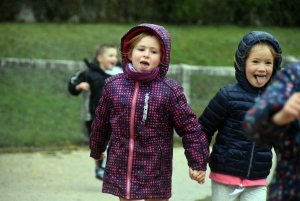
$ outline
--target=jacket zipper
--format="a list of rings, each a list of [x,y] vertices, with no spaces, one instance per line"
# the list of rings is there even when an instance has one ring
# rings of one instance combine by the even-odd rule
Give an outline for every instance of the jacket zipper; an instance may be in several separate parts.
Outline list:
[[[250,161],[249,169],[248,170],[247,177],[249,177],[251,169],[252,169],[252,165],[254,152],[255,146],[255,142],[253,142],[252,147]]]
[[[133,96],[131,105],[130,122],[130,131],[129,146],[129,150],[128,163],[127,172],[126,195],[126,199],[130,199],[130,188],[131,178],[132,166],[134,147],[134,120],[136,108],[136,102],[139,90],[140,84],[139,82],[136,82]]]

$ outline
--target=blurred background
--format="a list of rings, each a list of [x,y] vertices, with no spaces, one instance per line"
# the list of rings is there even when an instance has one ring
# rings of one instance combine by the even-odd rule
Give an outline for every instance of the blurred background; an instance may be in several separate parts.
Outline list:
[[[253,25],[274,26],[292,26],[296,27],[300,25],[300,14],[298,10],[300,2],[296,0],[245,0],[241,1],[235,0],[177,0],[170,1],[160,0],[128,0],[124,1],[120,0],[46,0],[42,1],[34,0],[20,0],[16,1],[2,0],[0,4],[1,8],[1,12],[0,21],[9,21],[13,22],[17,21],[36,22],[58,22],[62,23],[67,22],[94,23],[104,22],[109,23],[130,23],[145,22],[175,24],[208,25],[215,24],[230,24],[248,26]]]
[[[0,7],[0,149],[5,150],[29,150],[50,147],[62,147],[73,148],[86,145],[82,139],[81,98],[71,96],[67,90],[67,84],[69,80],[77,71],[85,68],[83,61],[84,57],[91,60],[98,45],[104,43],[112,43],[119,46],[121,37],[132,27],[140,23],[155,23],[165,26],[170,32],[172,41],[171,60],[170,72],[168,76],[174,79],[184,86],[190,103],[198,118],[209,101],[221,87],[235,81],[233,66],[233,56],[242,37],[252,30],[260,30],[269,32],[279,40],[283,50],[284,66],[289,62],[298,60],[300,56],[300,14],[299,9],[300,1],[296,0],[181,0],[164,1],[160,0],[100,0],[46,0],[42,1],[34,0],[20,0],[16,1],[0,0]]]

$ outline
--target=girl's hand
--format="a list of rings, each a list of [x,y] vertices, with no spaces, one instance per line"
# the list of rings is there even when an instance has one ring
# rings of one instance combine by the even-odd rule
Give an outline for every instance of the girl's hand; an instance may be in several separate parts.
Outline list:
[[[201,171],[193,170],[190,168],[189,171],[189,175],[192,180],[196,180],[199,184],[204,184],[205,182],[205,177],[206,173],[205,171]]]
[[[105,157],[106,156],[102,153],[100,158],[99,159],[95,159],[95,161],[99,161],[104,159]]]

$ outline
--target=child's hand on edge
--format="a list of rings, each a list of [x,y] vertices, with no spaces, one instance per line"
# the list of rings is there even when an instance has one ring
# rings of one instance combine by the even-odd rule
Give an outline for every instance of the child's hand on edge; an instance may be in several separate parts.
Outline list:
[[[76,86],[76,90],[80,91],[84,90],[88,90],[90,87],[90,85],[86,82],[82,82]]]
[[[102,153],[100,158],[99,159],[95,159],[95,161],[103,160],[105,157],[106,156]]]
[[[192,180],[196,180],[199,184],[203,184],[205,183],[205,179],[206,171],[202,171],[192,170],[190,167],[189,171],[189,175]]]
[[[298,93],[294,93],[289,99],[281,111],[277,113],[273,116],[273,122],[277,124],[278,125],[284,125],[289,123],[300,117],[300,92],[296,92]]]

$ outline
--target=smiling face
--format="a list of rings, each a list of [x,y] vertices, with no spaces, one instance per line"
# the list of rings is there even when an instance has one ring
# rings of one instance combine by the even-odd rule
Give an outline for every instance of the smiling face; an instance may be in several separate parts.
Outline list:
[[[161,55],[162,55],[161,51],[161,47],[159,41],[156,36],[145,36],[134,46],[131,52],[128,56],[129,59],[132,63],[133,67],[139,72],[150,72],[160,64]]]
[[[117,55],[117,50],[116,48],[108,47],[104,50],[103,54],[99,54],[97,57],[97,59],[100,65],[100,68],[103,70],[111,70],[116,65],[118,60]]]
[[[262,44],[258,44],[254,45],[251,49],[247,58],[245,62],[245,71],[247,79],[252,86],[255,87],[259,88],[264,86],[270,79],[272,75],[274,66],[274,56],[271,51],[269,46]]]

